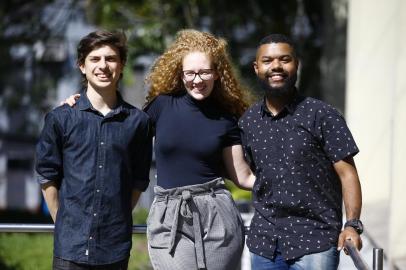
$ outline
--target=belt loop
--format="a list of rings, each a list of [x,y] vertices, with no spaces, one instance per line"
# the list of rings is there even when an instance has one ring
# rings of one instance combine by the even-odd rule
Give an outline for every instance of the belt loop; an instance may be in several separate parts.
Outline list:
[[[191,218],[192,216],[191,212],[192,212],[188,203],[189,203],[190,200],[192,200],[192,195],[190,191],[188,190],[184,190],[181,195],[182,201],[180,209],[180,213],[183,217],[187,218]]]

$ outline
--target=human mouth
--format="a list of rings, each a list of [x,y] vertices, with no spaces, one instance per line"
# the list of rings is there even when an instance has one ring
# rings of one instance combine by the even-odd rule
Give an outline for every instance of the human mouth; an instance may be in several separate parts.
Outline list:
[[[206,88],[196,88],[192,91],[195,92],[196,94],[205,95],[206,91]]]
[[[111,76],[110,74],[102,73],[98,73],[100,74],[96,74],[96,77],[100,80],[109,80]]]
[[[273,73],[267,77],[271,79],[271,81],[276,82],[281,82],[285,80],[286,76],[284,73]]]
[[[206,88],[207,87],[203,84],[199,84],[201,85],[195,85],[193,86],[193,90],[199,92],[204,92]]]

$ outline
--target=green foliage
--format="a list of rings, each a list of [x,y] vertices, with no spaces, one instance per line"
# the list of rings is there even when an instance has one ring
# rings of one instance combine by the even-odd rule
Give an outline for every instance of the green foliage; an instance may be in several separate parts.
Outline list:
[[[0,270],[31,270],[36,269],[40,270],[51,269],[52,258],[53,254],[53,235],[46,233],[0,233]],[[152,269],[149,261],[146,234],[133,234],[133,244],[130,257],[129,270],[146,270]],[[30,214],[26,212],[14,211],[10,211],[4,212],[0,211],[0,222],[8,222],[12,221],[16,223],[48,223],[52,222],[49,216],[34,214]],[[148,213],[148,209],[142,208],[137,208],[133,214],[133,220],[134,224],[145,224]]]
[[[55,1],[49,0],[44,0],[28,1],[0,1],[0,56],[2,60],[0,62],[0,103],[7,114],[13,122],[12,133],[24,136],[34,136],[38,134],[38,121],[37,116],[42,114],[50,109],[49,104],[46,103],[48,95],[56,88],[57,81],[62,73],[62,64],[38,58],[33,45],[39,46],[46,43],[49,39],[61,40],[61,33],[53,30],[49,27],[56,26],[46,21],[44,10]],[[18,122],[13,120],[18,118]]]
[[[128,270],[151,270],[153,269],[150,263],[148,252],[146,235],[145,235],[135,234],[137,235],[133,235],[133,243],[130,255],[130,258]]]
[[[343,92],[345,83],[345,65],[346,19],[340,21],[334,14],[334,8],[343,8],[347,1],[339,0],[326,1],[318,0],[288,0],[284,1],[270,0],[249,1],[227,0],[222,1],[204,0],[140,0],[136,1],[126,0],[104,0],[72,1],[39,0],[31,1],[22,1],[0,1],[0,86],[0,103],[10,118],[20,119],[14,129],[21,134],[37,135],[35,131],[38,122],[34,115],[41,115],[51,108],[48,99],[53,97],[59,78],[65,74],[68,62],[73,59],[60,59],[53,62],[41,57],[34,56],[33,46],[51,41],[63,42],[66,28],[71,20],[84,15],[89,23],[101,28],[112,29],[121,29],[127,34],[129,47],[128,68],[125,72],[124,83],[131,82],[128,72],[133,67],[138,56],[161,54],[166,46],[172,41],[176,32],[185,28],[193,28],[211,32],[226,39],[229,44],[229,51],[237,69],[241,72],[243,81],[254,90],[258,88],[252,66],[257,45],[261,38],[271,33],[284,33],[290,35],[296,41],[301,59],[300,89],[304,94],[323,99],[323,91],[328,91],[332,93]],[[333,61],[338,68],[333,70],[330,78],[326,78],[323,85],[323,66]],[[11,51],[17,48],[25,48],[26,52],[22,57],[11,56]],[[336,104],[335,99],[329,102],[343,110],[343,104]],[[19,115],[23,111],[28,112],[23,116]]]
[[[133,213],[133,224],[142,225],[142,224],[146,224],[146,222],[148,215],[149,212],[148,209],[144,208],[136,208]]]
[[[35,234],[11,233],[0,233],[0,269],[5,270],[16,270],[51,269],[53,250],[53,235],[41,233]],[[147,245],[147,240],[145,235],[135,234],[137,235],[133,235],[133,246],[131,252],[129,266],[129,270],[147,270],[152,269],[149,260]]]
[[[230,46],[229,51],[246,84],[253,90],[258,90],[255,75],[252,68],[252,63],[255,58],[255,51],[260,39],[272,33],[282,33],[291,36],[296,43],[299,54],[303,60],[301,67],[300,89],[304,94],[319,98],[323,98],[321,61],[328,53],[330,47],[346,48],[345,33],[346,24],[334,16],[333,9],[345,5],[345,1],[337,0],[328,1],[316,0],[293,0],[279,1],[275,0],[247,1],[226,0],[222,1],[202,0],[173,0],[169,1],[155,0],[141,0],[137,1],[123,0],[110,1],[106,0],[88,0],[86,9],[88,20],[103,28],[125,30],[129,38],[129,58],[134,60],[138,56],[148,54],[160,54],[173,38],[176,32],[185,28],[193,28],[211,32],[226,39]],[[335,92],[344,90],[343,79],[337,88],[337,82],[333,86]],[[332,58],[342,59],[345,55],[345,49]],[[345,68],[335,71],[337,77],[344,76]]]
[[[53,244],[53,236],[50,234],[29,234],[7,233],[0,233],[0,263],[1,269],[25,270],[40,269],[51,269]]]

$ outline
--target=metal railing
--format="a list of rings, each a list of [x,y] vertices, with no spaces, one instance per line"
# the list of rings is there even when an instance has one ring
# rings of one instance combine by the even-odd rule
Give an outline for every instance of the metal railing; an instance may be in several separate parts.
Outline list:
[[[0,232],[6,232],[27,233],[53,233],[54,231],[54,224],[21,224],[7,223],[4,223],[0,224]],[[133,234],[145,234],[147,226],[145,225],[133,225],[133,226],[132,230]]]
[[[31,233],[53,233],[54,229],[54,224],[22,224],[6,223],[2,223],[0,226],[0,232]],[[355,266],[359,270],[370,270],[369,266],[366,263],[360,254],[360,253],[350,240],[345,241],[345,247]],[[383,270],[383,249],[378,248],[374,248],[373,253],[373,270]],[[132,232],[133,230],[133,234],[145,234],[147,226],[145,225],[133,225]]]
[[[352,240],[346,240],[344,245],[348,253],[352,259],[355,266],[358,270],[368,270],[370,269],[360,254],[358,250],[351,241]],[[375,269],[373,270],[377,270],[379,269]]]

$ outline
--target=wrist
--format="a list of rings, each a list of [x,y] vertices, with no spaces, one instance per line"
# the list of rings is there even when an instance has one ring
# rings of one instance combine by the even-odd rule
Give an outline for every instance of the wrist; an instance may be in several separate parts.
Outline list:
[[[346,221],[344,225],[344,228],[349,227],[351,227],[355,229],[355,230],[358,234],[362,234],[364,229],[363,226],[363,225],[360,219],[350,219]]]

